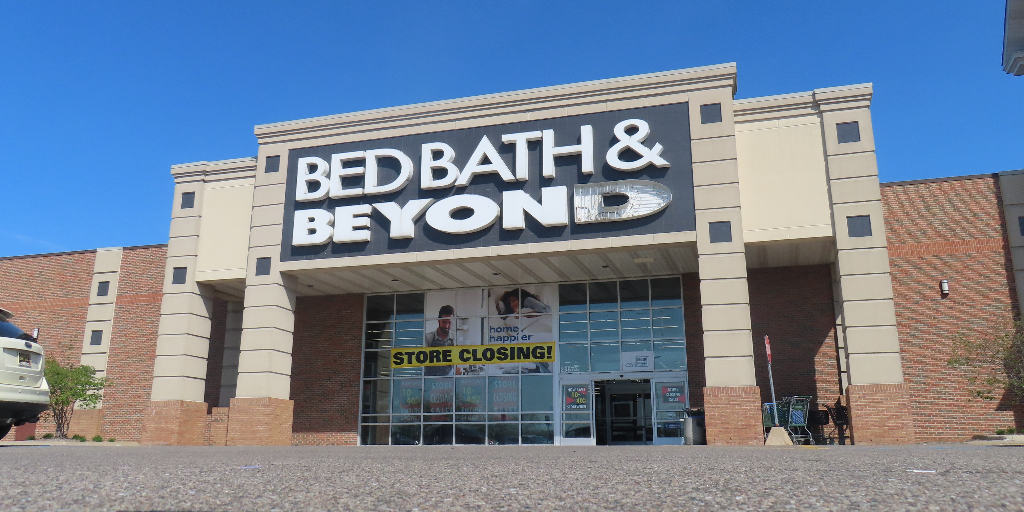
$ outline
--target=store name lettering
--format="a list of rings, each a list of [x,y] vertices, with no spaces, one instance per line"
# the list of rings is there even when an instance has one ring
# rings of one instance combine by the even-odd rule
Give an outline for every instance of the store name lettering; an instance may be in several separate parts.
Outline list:
[[[292,244],[296,246],[368,242],[371,236],[369,215],[376,210],[390,221],[389,237],[393,239],[415,238],[415,223],[422,216],[433,229],[450,234],[468,234],[488,228],[500,219],[504,230],[523,230],[527,214],[545,227],[567,226],[569,222],[569,189],[564,186],[541,187],[539,199],[522,190],[502,191],[500,205],[489,197],[473,194],[456,194],[443,199],[414,199],[402,204],[387,202],[336,207],[331,211],[323,209],[295,210]],[[497,143],[514,146],[512,169],[501,159],[494,142],[484,134],[463,168],[454,165],[455,152],[446,142],[423,143],[419,160],[419,185],[422,190],[467,187],[477,175],[496,174],[506,183],[529,181],[531,174],[528,161],[528,142],[541,141],[541,175],[546,178],[556,178],[555,157],[579,157],[582,174],[594,175],[594,139],[592,126],[583,124],[580,128],[579,144],[556,147],[554,130],[504,134]],[[316,157],[303,157],[298,160],[295,201],[302,202],[391,194],[402,190],[414,180],[415,162],[400,150],[384,148],[333,154],[329,161]],[[653,181],[633,179],[575,185],[572,194],[575,223],[580,224],[628,220],[653,215],[668,206],[672,198],[669,188]],[[615,125],[614,134],[618,140],[603,156],[610,167],[623,172],[635,172],[652,165],[662,169],[671,164],[660,156],[664,148],[659,142],[649,146],[645,142],[650,134],[649,123],[640,119],[627,119]],[[399,164],[398,176],[389,183],[381,183],[380,159],[395,159]],[[363,177],[361,187],[344,186],[343,178]],[[620,196],[619,204],[609,205],[606,199]],[[630,160],[622,160],[627,149]]]

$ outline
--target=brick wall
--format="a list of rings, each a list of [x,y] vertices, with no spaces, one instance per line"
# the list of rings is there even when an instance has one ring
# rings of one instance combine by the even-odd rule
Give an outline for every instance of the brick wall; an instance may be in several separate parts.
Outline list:
[[[29,333],[35,328],[40,328],[40,341],[46,352],[46,357],[57,360],[62,364],[80,364],[95,258],[95,251],[76,252],[0,258],[0,306],[14,313],[13,323]],[[55,431],[54,424],[48,420],[49,413],[45,413],[32,434],[38,437]]]
[[[15,313],[13,322],[27,332],[37,327],[41,329],[40,341],[46,351],[47,357],[55,358],[63,364],[80,364],[83,339],[96,251],[77,252],[18,257],[0,258],[0,306]]]
[[[161,308],[166,246],[150,246],[146,247],[127,248],[123,250],[107,366],[108,383],[104,393],[104,424],[101,435],[127,441],[136,441],[140,439],[142,427],[151,392],[157,335]]]
[[[913,423],[915,418],[906,412],[911,408],[910,394],[906,384],[878,384],[864,385],[848,385],[847,394],[849,403],[852,438],[854,444],[872,445],[910,444],[915,442]]]
[[[705,421],[707,428],[707,445],[763,445],[764,441],[761,414],[760,392],[756,386],[740,386],[738,387],[706,387],[702,390],[706,406]]]
[[[302,444],[355,444],[357,439],[363,306],[363,295],[339,295],[318,297],[300,297],[296,304],[292,367],[291,398],[294,402],[293,423],[293,441]],[[235,422],[234,410],[230,421]]]
[[[926,183],[887,184],[881,188],[905,381],[910,393],[909,409],[917,442],[957,441],[1008,426],[1024,427],[1024,412],[1008,395],[994,402],[972,399],[968,393],[969,385],[963,373],[947,366],[952,338],[961,331],[984,335],[1000,330],[1011,323],[1017,307],[1014,278],[1009,254],[997,177],[993,175]],[[938,282],[948,278],[951,292],[945,299],[940,295]]]
[[[146,445],[171,446],[196,446],[206,444],[208,425],[207,407],[204,403],[181,400],[147,401],[144,404],[144,418],[139,423],[141,444]]]
[[[227,425],[226,445],[291,446],[293,441],[293,421],[294,401],[263,397],[259,398],[231,398],[230,409]],[[211,424],[211,440],[215,438],[216,434]]]
[[[816,396],[819,404],[833,404],[841,395],[835,339],[835,320],[830,265],[749,269],[748,274],[752,332],[756,376],[762,402],[772,402],[763,337],[769,335],[773,356],[773,373],[777,397],[800,395]]]

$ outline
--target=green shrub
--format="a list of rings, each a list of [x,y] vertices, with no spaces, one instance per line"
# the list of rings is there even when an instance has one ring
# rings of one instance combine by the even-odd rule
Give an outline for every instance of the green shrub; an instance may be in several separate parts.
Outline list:
[[[996,429],[995,431],[996,435],[1003,435],[1006,433],[1005,429]]]
[[[54,438],[54,434],[52,433],[48,433],[43,435],[43,439],[52,439]]]
[[[1010,428],[1006,429],[1006,434],[1010,434],[1011,435],[1015,434],[1016,432],[1015,428]]]
[[[112,437],[107,439],[108,442],[115,442],[115,438]]]
[[[36,437],[33,435],[29,436],[25,439],[30,441],[32,440],[36,440]]]
[[[103,438],[101,435],[97,435],[92,438],[93,443],[94,442],[103,442],[104,439]]]
[[[76,434],[71,437],[72,441],[73,440],[84,442],[88,440],[83,436],[78,434]]]
[[[57,360],[47,359],[44,368],[44,375],[50,389],[50,415],[55,427],[56,438],[67,439],[72,416],[76,407],[83,409],[96,409],[102,397],[101,393],[107,381],[101,377],[96,377],[94,369],[89,365],[76,366],[72,364],[63,367]]]

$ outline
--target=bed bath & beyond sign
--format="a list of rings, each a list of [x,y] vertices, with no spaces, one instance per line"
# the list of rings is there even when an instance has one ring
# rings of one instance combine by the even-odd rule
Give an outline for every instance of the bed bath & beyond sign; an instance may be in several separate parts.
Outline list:
[[[404,203],[388,202],[335,207],[334,212],[318,209],[296,210],[292,242],[296,246],[325,244],[331,239],[337,243],[366,242],[371,238],[369,215],[375,209],[390,220],[390,237],[394,239],[414,238],[416,220],[425,213],[426,222],[435,229],[450,234],[472,233],[488,227],[497,221],[501,207],[489,198],[474,194],[458,194],[440,200],[416,199]],[[456,154],[450,145],[440,142],[423,143],[420,156],[420,189],[428,190],[468,186],[475,175],[496,174],[507,183],[530,180],[526,145],[531,141],[542,140],[543,154],[542,174],[546,178],[555,178],[554,157],[580,155],[582,174],[594,174],[593,126],[580,126],[580,144],[556,147],[552,129],[501,135],[501,143],[513,145],[516,151],[514,171],[508,167],[489,138],[484,135],[462,170],[453,164]],[[295,198],[299,202],[389,194],[401,190],[413,180],[414,162],[400,150],[386,148],[333,154],[330,162],[318,157],[299,158]],[[574,190],[575,222],[579,224],[626,220],[651,215],[665,208],[673,198],[669,187],[646,180],[624,180],[615,182],[576,185]],[[521,190],[503,191],[502,196],[502,228],[508,230],[524,229],[526,213],[546,227],[568,226],[567,186],[542,187],[540,202]],[[651,132],[648,123],[641,119],[625,119],[615,126],[614,133],[618,141],[603,155],[609,165],[618,171],[633,172],[651,165],[667,169],[671,164],[660,156],[664,149],[660,142],[648,147],[643,144]],[[399,161],[400,169],[397,177],[389,183],[380,183],[378,159],[391,158]],[[363,176],[362,187],[344,187],[342,177]],[[605,205],[604,198],[612,195],[625,196],[625,204],[610,207]],[[641,157],[625,162],[620,158],[627,149]],[[463,208],[473,211],[468,217],[457,219],[452,215]],[[345,167],[346,162],[359,162],[363,165]],[[435,170],[442,170],[442,176],[436,177]]]
[[[437,249],[454,246],[481,246],[617,235],[693,230],[692,188],[687,107],[685,103],[438,132],[290,150],[289,159],[288,205],[285,214],[283,260]]]

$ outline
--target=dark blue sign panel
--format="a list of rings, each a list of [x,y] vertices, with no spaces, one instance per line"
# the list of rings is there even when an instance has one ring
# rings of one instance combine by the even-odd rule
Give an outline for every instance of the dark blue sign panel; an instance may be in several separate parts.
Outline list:
[[[558,118],[295,149],[289,151],[281,260],[288,261],[572,240],[695,230],[688,104],[683,103]],[[660,193],[639,201],[650,203],[650,197],[662,198],[654,213],[596,220],[594,208],[585,211],[584,192],[611,211],[629,198],[617,193],[614,182],[635,183],[641,189]],[[507,229],[511,222],[501,217],[516,211],[502,204],[504,192],[521,191],[545,207],[565,196],[565,222],[558,224],[550,214],[544,224],[530,209],[519,209],[525,229]],[[456,183],[442,188],[423,189],[422,182],[424,144],[441,143],[450,147],[454,157],[436,149],[426,151],[426,160],[450,162],[449,168],[473,176],[464,187]],[[352,192],[363,190],[371,162],[350,155],[377,150],[393,150],[378,153],[376,178],[368,185],[379,190],[401,178],[403,165],[410,180],[395,191],[371,196]],[[410,236],[395,236],[391,220],[403,206],[425,199],[435,200],[416,215]],[[473,215],[496,215],[494,223],[462,233],[444,227],[438,218],[450,219],[453,224]],[[296,188],[309,199],[322,184],[306,176],[319,171],[325,184],[335,172],[336,197],[297,201]],[[480,198],[457,198],[442,204],[441,200],[464,194],[483,197],[490,209],[450,208],[445,212],[429,210],[469,199],[480,205]],[[428,181],[443,182],[447,170],[440,163],[429,171]],[[584,165],[581,150],[570,150],[592,144],[592,166]],[[491,155],[501,160],[503,171],[469,173],[470,169],[495,169]],[[374,204],[395,203],[386,207],[369,207]],[[596,185],[579,190],[576,185]],[[334,155],[351,154],[343,159]]]

